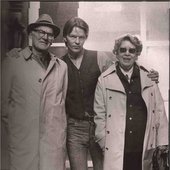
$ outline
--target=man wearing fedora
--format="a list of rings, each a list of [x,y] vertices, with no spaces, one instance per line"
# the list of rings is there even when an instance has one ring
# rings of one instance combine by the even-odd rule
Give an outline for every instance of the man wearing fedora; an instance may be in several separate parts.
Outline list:
[[[48,50],[54,39],[59,35],[60,30],[53,22],[50,16],[46,14],[42,14],[35,23],[28,25],[27,30],[29,37],[32,41],[32,45],[20,50],[19,53],[9,52],[3,62],[2,67],[2,120],[8,129],[9,145],[9,170],[65,170],[65,152],[66,130],[65,100],[67,87],[67,67],[65,63],[54,55],[48,52]]]

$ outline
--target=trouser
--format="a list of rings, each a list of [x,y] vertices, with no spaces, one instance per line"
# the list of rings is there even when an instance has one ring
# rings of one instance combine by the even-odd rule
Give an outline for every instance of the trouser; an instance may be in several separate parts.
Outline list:
[[[103,168],[103,156],[102,151],[98,144],[98,143],[95,142],[94,133],[95,135],[95,126],[94,122],[87,121],[85,120],[81,120],[70,118],[68,118],[68,122],[67,139],[67,147],[68,155],[70,163],[71,170],[87,170],[88,168],[87,164],[88,154],[88,150],[89,150],[93,164],[93,169],[96,170],[102,170]]]
[[[124,153],[124,157],[123,170],[142,170],[142,152],[127,152],[129,153]]]

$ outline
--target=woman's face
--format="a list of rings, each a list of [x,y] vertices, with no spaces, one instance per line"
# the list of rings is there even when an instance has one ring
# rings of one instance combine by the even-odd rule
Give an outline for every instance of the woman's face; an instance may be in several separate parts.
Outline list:
[[[135,45],[133,45],[129,40],[126,40],[122,41],[122,42],[118,50],[117,58],[119,62],[121,67],[125,70],[127,71],[131,69],[137,59],[138,58],[136,49]]]

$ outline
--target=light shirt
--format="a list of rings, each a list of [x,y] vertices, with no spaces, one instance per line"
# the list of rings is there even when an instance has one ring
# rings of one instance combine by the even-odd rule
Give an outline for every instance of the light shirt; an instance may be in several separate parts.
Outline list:
[[[129,83],[133,72],[133,66],[130,70],[126,71],[120,67],[121,72],[126,76],[124,77],[127,77]]]

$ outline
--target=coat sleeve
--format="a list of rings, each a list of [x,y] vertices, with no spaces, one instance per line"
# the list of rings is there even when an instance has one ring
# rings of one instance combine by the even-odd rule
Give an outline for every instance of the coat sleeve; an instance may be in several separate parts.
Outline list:
[[[160,92],[160,90],[157,84],[153,85],[155,86],[155,94],[156,104],[155,102],[156,106],[156,122],[157,136],[156,134],[157,139],[156,140],[157,146],[166,145],[168,145],[168,119],[165,111],[164,102],[162,96]]]
[[[2,106],[2,121],[5,125],[6,127],[7,125],[8,121],[9,109],[9,105],[11,104],[12,106],[12,101],[13,103],[11,96],[12,83],[12,79],[14,71],[13,63],[12,59],[13,61],[12,57],[8,56],[3,60],[2,65],[2,86],[1,91],[2,99],[1,97],[2,101],[1,102]]]
[[[19,52],[22,49],[15,48],[11,50],[6,54],[6,56],[2,62],[2,68],[1,81],[2,79],[1,88],[1,96],[2,94],[1,100],[2,112],[1,119],[2,117],[2,122],[5,126],[5,128],[8,124],[8,117],[9,113],[10,105],[12,106],[13,101],[12,96],[12,87],[14,76],[13,76],[15,72],[16,67],[15,63],[17,58],[20,57]]]
[[[105,90],[103,85],[102,82],[102,77],[100,77],[97,84],[95,93],[94,106],[94,110],[96,114],[94,118],[94,119],[96,126],[95,134],[96,138],[96,142],[98,142],[101,148],[104,150],[105,144],[105,137],[106,121],[106,115],[105,96],[104,90]]]
[[[63,98],[65,102],[66,99],[67,90],[68,84],[68,69],[66,64],[64,62],[65,66],[65,72],[63,86]]]

